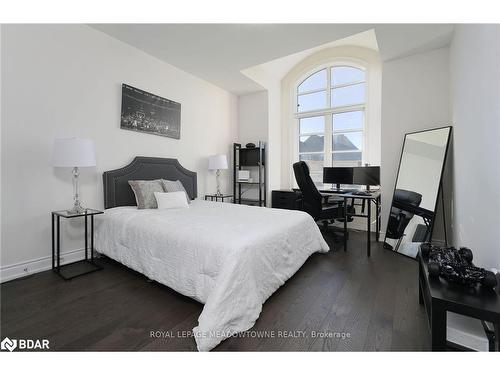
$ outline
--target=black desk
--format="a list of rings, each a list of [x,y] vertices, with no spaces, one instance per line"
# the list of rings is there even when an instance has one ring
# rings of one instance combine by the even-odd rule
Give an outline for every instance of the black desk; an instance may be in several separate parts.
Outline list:
[[[367,256],[370,257],[371,253],[371,204],[375,202],[376,210],[376,241],[379,242],[379,236],[381,225],[381,193],[377,191],[372,193],[368,195],[356,195],[352,193],[343,194],[339,196],[344,199],[344,215],[345,213],[344,222],[344,250],[347,251],[347,220],[348,216],[355,217],[359,217],[366,218],[367,222]],[[363,209],[366,202],[367,210],[367,214],[352,214],[347,212],[348,199],[356,200],[354,199],[359,199],[363,200]]]
[[[363,199],[363,208],[366,201],[367,211],[368,211],[366,215],[360,214],[349,214],[348,216],[347,210],[344,210],[345,215],[344,220],[344,250],[348,251],[347,250],[347,237],[345,236],[347,233],[347,216],[358,217],[362,217],[366,218],[366,256],[370,257],[371,249],[372,225],[372,207],[371,202],[375,203],[375,238],[378,243],[380,232],[380,215],[381,211],[380,207],[381,195],[379,191],[371,193],[370,195],[356,195],[352,193],[342,194],[342,196],[344,199],[344,207],[347,207],[347,199]]]
[[[497,291],[477,286],[474,288],[468,288],[458,284],[450,283],[442,278],[429,278],[427,268],[427,262],[419,253],[418,257],[419,265],[419,302],[425,306],[431,330],[432,346],[432,351],[445,351],[447,346],[446,336],[447,330],[447,311],[475,318],[493,323],[495,328],[495,350],[499,352],[500,330],[500,296]]]

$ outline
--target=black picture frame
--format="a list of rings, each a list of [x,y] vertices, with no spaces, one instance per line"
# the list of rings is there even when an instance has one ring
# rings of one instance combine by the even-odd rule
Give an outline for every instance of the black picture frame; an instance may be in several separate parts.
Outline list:
[[[393,206],[394,196],[398,182],[400,171],[403,154],[407,138],[410,135],[439,130],[444,129],[448,129],[447,139],[445,151],[439,179],[439,186],[438,191],[436,195],[433,213],[432,221],[430,227],[429,241],[432,241],[432,238],[434,229],[436,214],[438,207],[438,200],[439,196],[443,194],[442,184],[444,171],[448,155],[450,143],[452,136],[452,126],[444,126],[440,127],[432,128],[411,132],[405,133],[401,150],[396,178],[394,185],[393,193],[389,210],[389,216]],[[406,254],[398,252],[391,248],[387,247],[387,230],[388,222],[387,222],[383,245],[384,249],[388,250],[392,252],[411,259],[416,260],[418,259],[413,257]]]
[[[162,136],[176,139],[180,139],[181,113],[181,104],[176,102],[145,91],[126,84],[122,84],[121,120],[120,125],[121,129]]]

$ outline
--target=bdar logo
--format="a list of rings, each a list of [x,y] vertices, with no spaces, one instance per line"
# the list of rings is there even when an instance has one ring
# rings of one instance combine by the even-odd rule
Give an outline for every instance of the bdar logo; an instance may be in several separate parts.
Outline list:
[[[13,339],[13,340],[7,337],[2,340],[2,341],[0,345],[2,350],[8,350],[11,352],[16,349],[17,345],[17,340]]]

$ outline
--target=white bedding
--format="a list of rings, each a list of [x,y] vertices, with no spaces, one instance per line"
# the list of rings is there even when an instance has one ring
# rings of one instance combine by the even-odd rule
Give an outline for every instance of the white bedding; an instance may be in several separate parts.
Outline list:
[[[139,210],[134,207],[119,207],[106,210],[105,214],[97,217],[95,241],[96,250],[149,277],[205,304],[198,321],[198,326],[192,329],[199,351],[209,351],[230,335],[250,329],[260,315],[262,303],[299,269],[313,252],[325,252],[329,249],[313,219],[306,212],[283,210],[194,200],[189,208],[162,210]]]

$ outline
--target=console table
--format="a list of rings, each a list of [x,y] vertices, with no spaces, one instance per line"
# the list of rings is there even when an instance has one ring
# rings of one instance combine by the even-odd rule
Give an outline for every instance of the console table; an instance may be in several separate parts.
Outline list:
[[[447,333],[447,311],[493,323],[495,332],[495,351],[500,351],[499,347],[500,335],[500,296],[498,291],[499,287],[494,290],[479,286],[473,287],[467,287],[457,284],[448,282],[442,278],[435,278],[429,277],[427,267],[427,261],[419,252],[418,256],[419,268],[419,302],[424,305],[426,310],[431,332],[432,346],[432,351],[445,351],[447,347],[446,333]]]

